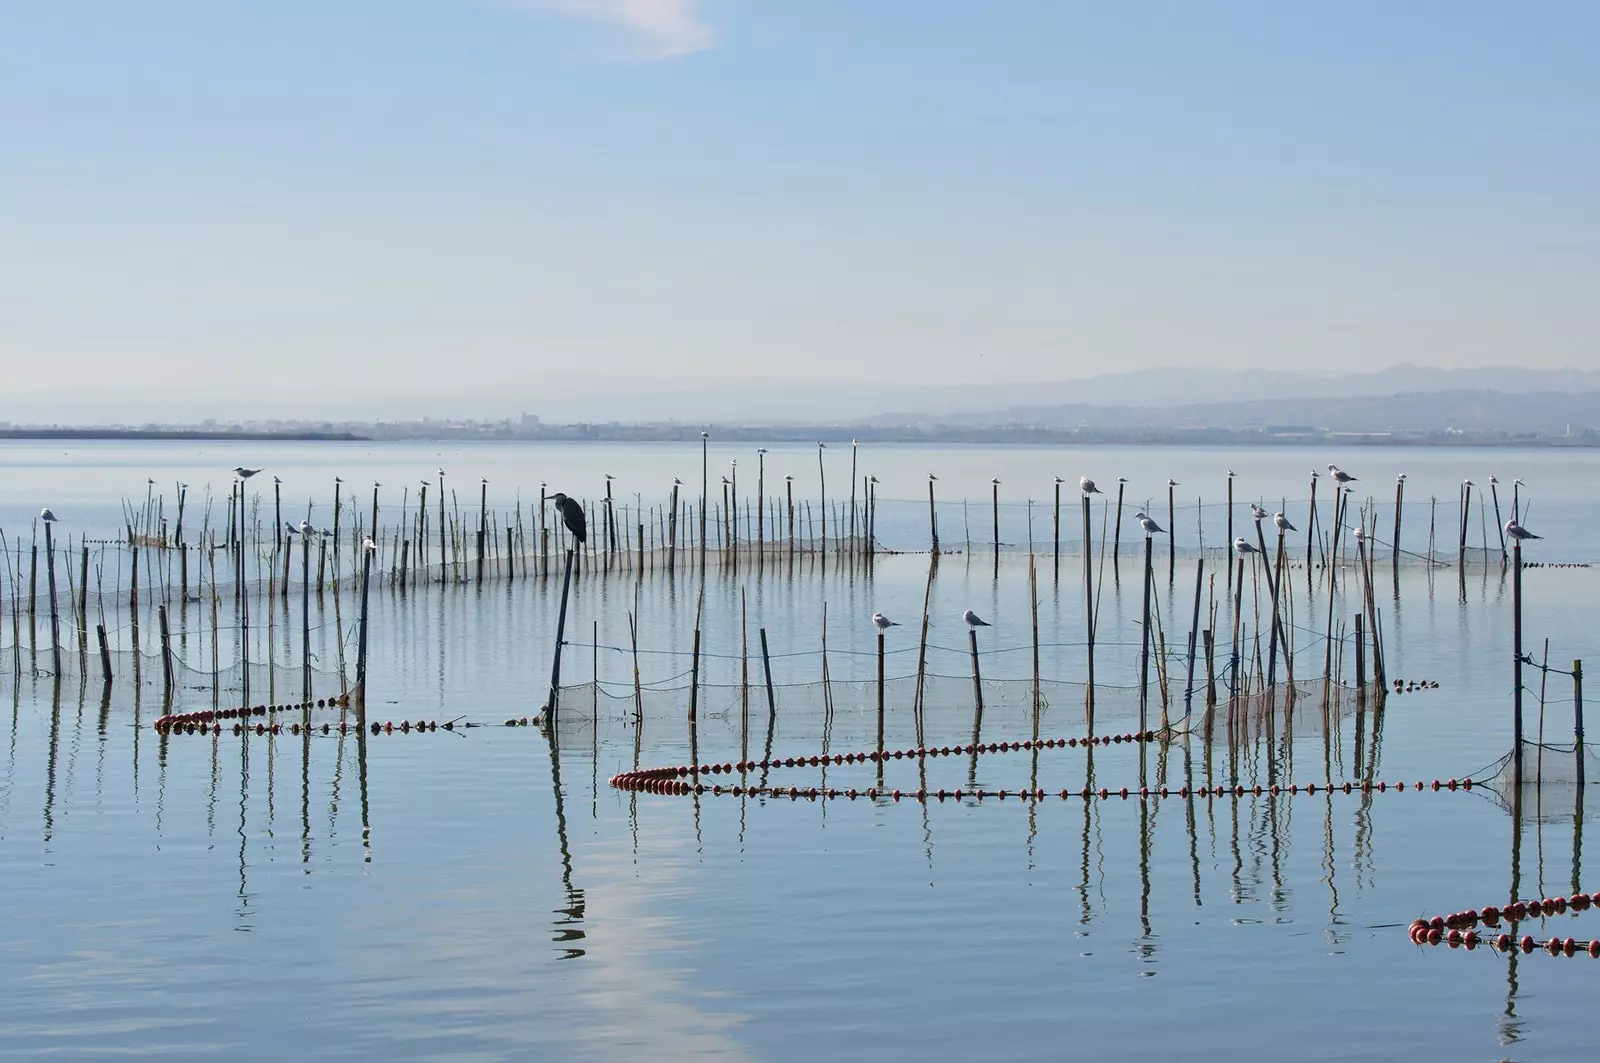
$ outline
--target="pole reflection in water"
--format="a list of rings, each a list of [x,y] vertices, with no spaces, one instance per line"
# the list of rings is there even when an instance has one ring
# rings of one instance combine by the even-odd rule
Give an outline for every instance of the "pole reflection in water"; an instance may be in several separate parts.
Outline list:
[[[561,781],[558,744],[552,727],[548,748],[550,759],[554,812],[562,874],[562,883],[568,907],[556,909],[554,914],[563,917],[555,920],[554,938],[564,959],[578,958],[585,954],[585,950],[572,943],[584,941],[586,935],[583,926],[585,911],[584,890],[574,887],[572,858],[568,840],[563,791]]]

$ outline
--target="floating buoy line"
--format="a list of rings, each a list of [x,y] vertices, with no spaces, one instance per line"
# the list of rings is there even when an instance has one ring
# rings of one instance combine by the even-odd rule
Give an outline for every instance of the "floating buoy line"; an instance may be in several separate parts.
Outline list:
[[[1560,897],[1508,902],[1505,906],[1487,905],[1483,908],[1413,920],[1407,931],[1413,944],[1433,946],[1443,944],[1453,949],[1464,948],[1471,952],[1481,944],[1497,952],[1521,951],[1524,955],[1541,950],[1552,956],[1564,955],[1570,957],[1584,951],[1592,958],[1600,959],[1600,940],[1553,936],[1541,940],[1529,934],[1515,935],[1517,924],[1523,920],[1583,911],[1600,904],[1600,894],[1577,893],[1570,897]],[[1501,926],[1503,920],[1511,929],[1492,934],[1478,931],[1478,926],[1493,928]]]

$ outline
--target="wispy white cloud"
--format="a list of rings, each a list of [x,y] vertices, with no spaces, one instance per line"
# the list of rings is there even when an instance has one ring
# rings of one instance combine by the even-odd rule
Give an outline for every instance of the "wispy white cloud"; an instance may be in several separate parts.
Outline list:
[[[555,16],[613,27],[624,32],[632,44],[641,49],[645,59],[664,59],[702,51],[714,46],[715,33],[699,16],[700,0],[509,0],[512,6],[549,13]]]

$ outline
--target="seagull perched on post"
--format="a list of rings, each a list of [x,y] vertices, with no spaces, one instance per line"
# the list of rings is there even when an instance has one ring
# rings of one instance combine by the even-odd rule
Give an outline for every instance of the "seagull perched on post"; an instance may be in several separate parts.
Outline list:
[[[1507,536],[1517,540],[1528,540],[1541,539],[1542,537],[1531,532],[1519,524],[1516,520],[1512,519],[1507,521],[1504,529]]]
[[[881,631],[886,631],[889,627],[896,626],[901,626],[896,622],[891,620],[880,612],[875,612],[872,616],[872,623]]]
[[[263,470],[261,469],[249,469],[242,467],[237,467],[233,470],[236,476],[241,479],[248,479]]]
[[[1357,481],[1357,478],[1341,470],[1336,465],[1330,464],[1328,466],[1329,473],[1335,480],[1341,484]]]
[[[1166,484],[1170,487],[1175,487],[1181,485],[1175,479],[1169,478]]]
[[[1282,512],[1276,512],[1273,517],[1274,524],[1281,531],[1297,531],[1296,527],[1290,523]]]
[[[1259,549],[1242,537],[1236,537],[1233,541],[1233,547],[1236,552],[1241,558],[1252,554],[1256,554],[1260,553]]]
[[[46,507],[41,510],[40,519],[48,523],[56,522],[57,518],[49,508]]]
[[[586,519],[584,511],[580,503],[561,492],[556,492],[550,496],[552,502],[556,507],[562,518],[564,524],[579,545],[586,542]]]
[[[1164,529],[1161,528],[1157,522],[1152,519],[1141,510],[1135,514],[1135,518],[1140,524],[1147,536],[1157,534],[1164,534]]]
[[[1252,502],[1250,506],[1252,517],[1255,521],[1259,522],[1267,519],[1269,515],[1266,510],[1256,503]]]
[[[373,539],[369,537],[363,538],[362,549],[368,552],[376,552],[377,547]]]
[[[963,619],[968,626],[974,628],[984,626],[992,626],[982,619],[974,612],[969,608],[963,613]]]
[[[316,534],[316,530],[308,519],[303,519],[295,530],[304,537],[309,538]]]
[[[1093,479],[1084,475],[1079,482],[1080,490],[1085,494],[1091,494],[1100,493]]]
[[[683,486],[683,483],[680,478],[674,477],[672,482],[674,486]]]
[[[997,478],[992,478],[991,484],[997,486],[1001,484],[1001,481]]]

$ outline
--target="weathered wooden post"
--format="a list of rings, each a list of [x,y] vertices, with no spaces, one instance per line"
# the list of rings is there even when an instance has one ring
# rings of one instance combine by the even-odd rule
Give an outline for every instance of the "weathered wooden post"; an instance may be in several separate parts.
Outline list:
[[[61,676],[60,637],[57,590],[54,566],[54,554],[52,533],[53,517],[44,520],[47,577],[49,597],[51,634],[51,646],[53,662],[53,674],[57,677]]]
[[[566,558],[553,657],[553,661],[549,694],[546,710],[546,716],[552,740],[555,738],[558,715],[561,657],[564,640],[564,631],[573,565],[574,545],[568,545],[566,553]]]
[[[1086,620],[1086,654],[1087,660],[1086,719],[1088,737],[1094,737],[1095,693],[1095,626],[1091,526],[1091,499],[1087,493],[1083,493],[1081,499],[1083,535],[1083,554]]]
[[[1139,717],[1139,731],[1142,735],[1147,728],[1148,690],[1151,639],[1150,634],[1151,586],[1153,575],[1153,536],[1147,532],[1145,539],[1141,630]]]
[[[936,476],[930,474],[928,480],[928,495],[930,526],[930,532],[931,552],[936,555],[939,553],[939,541],[937,525],[935,498],[935,486]]]
[[[1573,660],[1572,670],[1574,701],[1574,717],[1576,772],[1577,785],[1581,788],[1585,783],[1583,711],[1582,660]]]

